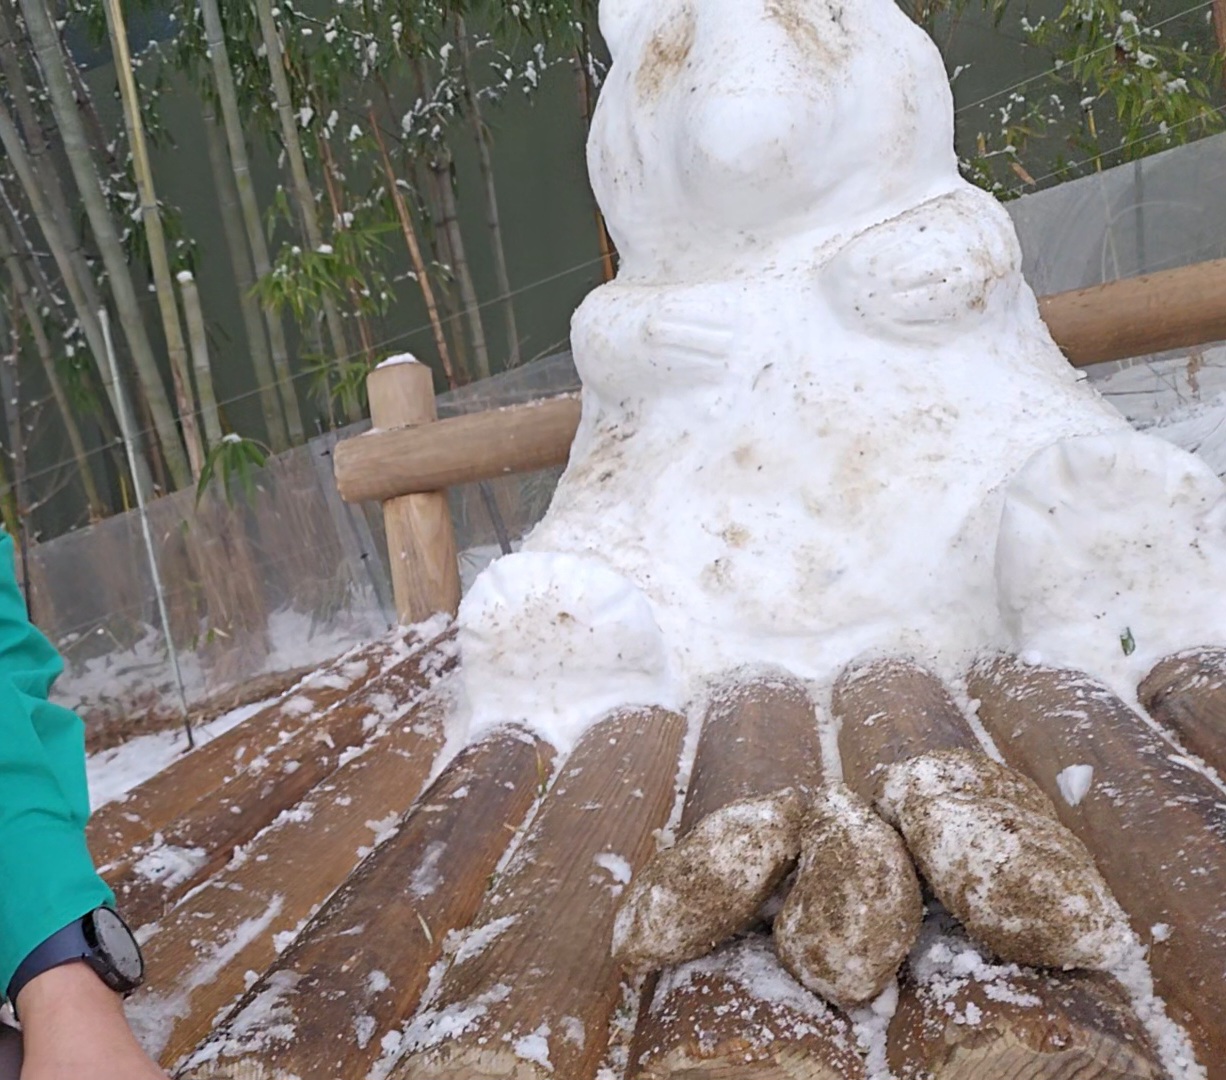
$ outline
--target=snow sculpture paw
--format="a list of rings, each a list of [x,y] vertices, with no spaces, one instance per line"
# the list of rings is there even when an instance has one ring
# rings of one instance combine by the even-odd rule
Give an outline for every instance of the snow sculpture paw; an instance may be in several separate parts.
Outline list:
[[[889,984],[917,938],[923,915],[921,892],[911,861],[897,834],[845,786],[836,785],[825,788],[815,801],[801,840],[801,855],[796,881],[773,925],[776,949],[783,966],[803,985],[838,1006],[848,1008],[870,1002]]]
[[[923,755],[894,765],[887,772],[877,807],[901,832],[924,877],[941,903],[964,924],[969,934],[1007,962],[1044,967],[1110,969],[1131,951],[1133,939],[1126,920],[1083,844],[1058,822],[1053,808],[1035,784],[985,756],[962,750]]]
[[[794,864],[799,848],[806,803],[799,793],[789,787],[764,798],[734,802],[702,819],[676,846],[661,852],[636,877],[618,914],[613,935],[613,953],[629,970],[648,970],[696,959],[748,926]]]
[[[1020,286],[1020,256],[1010,231],[996,223],[999,207],[986,208],[977,197],[961,193],[947,196],[862,233],[846,247],[824,272],[827,286],[849,325],[869,333],[880,333],[905,340],[947,342],[968,317],[986,310],[992,292]]]
[[[1108,670],[1136,648],[1135,664],[1146,664],[1176,649],[1226,638],[1226,492],[1226,488],[1203,461],[1150,435],[1123,433],[1064,440],[1033,456],[1007,488],[996,553],[996,574],[1000,611],[1018,649],[1038,650],[1045,658],[1090,671]]]
[[[464,685],[472,713],[472,731],[519,720],[529,721],[560,749],[567,749],[590,722],[613,707],[633,705],[676,707],[678,694],[663,641],[650,604],[640,591],[600,560],[584,556],[523,552],[500,558],[480,575],[460,606],[458,621]]]

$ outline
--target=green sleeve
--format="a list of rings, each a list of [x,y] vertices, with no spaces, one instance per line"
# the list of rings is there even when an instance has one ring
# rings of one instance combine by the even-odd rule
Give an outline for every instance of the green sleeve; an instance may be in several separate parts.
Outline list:
[[[17,966],[34,948],[53,933],[101,904],[114,902],[111,893],[96,872],[84,838],[89,811],[82,721],[72,712],[46,700],[63,663],[51,644],[29,621],[15,577],[12,539],[0,532],[0,996],[4,993]]]

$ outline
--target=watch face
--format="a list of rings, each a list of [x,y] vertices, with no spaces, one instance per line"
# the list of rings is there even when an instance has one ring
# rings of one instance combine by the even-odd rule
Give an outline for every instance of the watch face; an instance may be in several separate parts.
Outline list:
[[[143,963],[137,942],[127,927],[116,913],[107,908],[101,908],[93,913],[93,925],[99,949],[121,977],[126,981],[136,985],[143,975]]]

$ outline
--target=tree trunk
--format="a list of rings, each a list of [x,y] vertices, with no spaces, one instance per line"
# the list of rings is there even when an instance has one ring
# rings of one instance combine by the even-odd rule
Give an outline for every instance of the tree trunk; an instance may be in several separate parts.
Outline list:
[[[456,16],[456,35],[461,59],[463,83],[478,152],[480,170],[482,175],[496,284],[504,316],[507,344],[506,368],[517,368],[521,362],[520,346],[512,291],[507,267],[496,188],[491,156],[489,132],[482,117],[479,100],[471,81],[471,58],[469,42],[464,18]]]
[[[178,275],[191,345],[192,362],[200,405],[201,415],[208,447],[214,447],[221,442],[222,436],[217,401],[211,373],[206,326],[199,294],[193,275],[187,270]]]
[[[36,302],[31,292],[15,246],[4,223],[0,220],[0,258],[4,263],[30,328],[40,362],[63,422],[77,466],[77,470],[88,502],[91,519],[97,520],[107,515],[108,509],[99,494],[79,426],[56,368],[51,345],[46,336]]]
[[[0,393],[3,397],[3,411],[9,434],[10,446],[9,450],[13,468],[13,489],[15,493],[15,511],[18,529],[15,538],[18,544],[21,573],[21,586],[28,614],[30,614],[30,593],[28,576],[29,558],[29,513],[31,502],[28,489],[25,436],[20,415],[21,401],[19,369],[21,316],[14,296],[11,325],[4,328],[4,319],[0,317],[0,330],[7,329],[9,339],[3,355],[0,359]]]
[[[259,305],[252,291],[255,283],[234,174],[231,170],[224,134],[219,127],[212,105],[208,103],[203,117],[214,189],[216,193],[236,287],[253,370],[257,381],[260,401],[269,443],[276,449],[290,445],[284,415],[277,391],[275,374],[269,352],[268,340]]]
[[[173,484],[180,488],[190,481],[191,471],[147,333],[132,279],[90,152],[55,29],[42,0],[20,0],[30,39],[37,56],[74,179],[109,278],[112,291],[144,395]]]
[[[290,169],[292,187],[305,234],[311,249],[317,251],[323,244],[314,195],[307,172],[289,85],[281,42],[273,14],[270,0],[255,0],[275,95],[283,142]],[[333,298],[325,296],[322,301],[323,312],[335,358],[339,361],[347,358],[348,348],[340,316]]]
[[[271,263],[251,174],[240,111],[217,0],[199,0],[226,135],[233,174],[257,280],[271,273]],[[290,366],[282,321],[278,312],[265,311],[277,388],[287,420],[288,439],[296,446],[304,440],[304,428]]]
[[[193,479],[198,479],[204,466],[205,454],[199,428],[187,348],[183,333],[152,171],[148,155],[138,90],[135,81],[123,14],[118,0],[105,0],[104,6],[122,101],[152,271],[182,431]]]

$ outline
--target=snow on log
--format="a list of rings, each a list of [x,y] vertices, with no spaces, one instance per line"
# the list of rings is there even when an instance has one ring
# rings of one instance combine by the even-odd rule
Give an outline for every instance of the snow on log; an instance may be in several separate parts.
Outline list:
[[[711,1077],[742,1075],[751,1062],[755,1077],[786,1077],[790,1080],[835,1080],[864,1074],[847,1021],[799,985],[782,968],[764,936],[753,936],[704,958],[665,972],[657,985],[651,980],[645,988],[639,1023],[631,1047],[629,1077],[647,1080],[674,1076]],[[821,753],[814,707],[803,685],[787,677],[765,676],[730,680],[713,692],[696,755],[679,832],[686,837],[702,820],[732,804],[758,799],[785,788],[809,793],[821,782]]]
[[[1167,1080],[1167,1074],[1148,1048],[1148,1039],[1119,984],[1107,976],[1032,970],[995,962],[969,941],[952,920],[945,916],[928,921],[912,958],[888,1036],[888,1062],[895,1076],[931,1080],[1070,1080]]]
[[[1226,1079],[1226,904],[1226,800],[1221,789],[1184,759],[1111,691],[1085,674],[1024,663],[1015,657],[988,657],[975,666],[969,682],[970,693],[981,700],[979,716],[1008,760],[1034,778],[1053,802],[1062,821],[1087,844],[1142,941],[1150,945],[1149,959],[1157,989],[1175,1020],[1184,1026],[1211,1080]]]
[[[114,891],[127,921],[137,927],[156,920],[173,901],[224,866],[234,852],[331,774],[383,719],[388,702],[409,701],[452,664],[455,657],[432,654],[429,658],[411,656],[366,683],[358,693],[338,703],[293,735],[250,759],[246,769],[205,795],[194,807],[156,834],[153,843],[137,847],[104,875]]]
[[[443,713],[447,702],[440,694],[387,703],[385,726],[302,802],[284,813],[236,854],[230,866],[181,901],[161,922],[145,929],[146,986],[128,1001],[128,1017],[147,1051],[171,1067],[193,1049],[245,994],[248,972],[263,972],[295,938],[304,924],[379,843],[393,835],[400,818],[420,793],[443,741]]]
[[[593,726],[579,742],[523,840],[489,894],[437,989],[405,1032],[402,1047],[409,1052],[392,1070],[390,1080],[536,1080],[547,1077],[592,1080],[605,1054],[610,1021],[621,998],[620,973],[609,949],[616,906],[625,886],[654,850],[656,833],[665,823],[676,797],[675,780],[685,720],[661,708],[617,712]]]
[[[1140,701],[1155,719],[1170,730],[1188,750],[1202,758],[1222,776],[1226,776],[1226,648],[1204,648],[1181,653],[1160,662],[1142,682],[1138,692]]]
[[[382,1039],[415,1009],[448,932],[466,927],[477,912],[497,863],[537,797],[542,777],[550,773],[552,752],[545,744],[519,729],[505,729],[464,750],[414,806],[396,834],[362,864],[247,995],[243,1007],[209,1037],[180,1074],[181,1080],[289,1080],[293,1077],[364,1077],[383,1053]]]
[[[104,868],[127,856],[134,846],[144,842],[244,768],[266,750],[279,745],[282,734],[300,731],[309,719],[352,694],[387,668],[392,658],[420,652],[430,647],[413,636],[403,639],[399,635],[349,653],[320,669],[278,700],[238,726],[192,751],[118,800],[101,807],[90,819],[87,833],[90,850],[97,864]]]
[[[948,916],[930,914],[901,979],[898,1008],[886,1037],[890,1062],[898,1076],[923,1075],[935,1080],[976,1080],[980,1077],[1028,1076],[1050,1080],[1076,1074],[1091,1080],[1157,1077],[1161,1075],[1136,1018],[1123,1010],[1121,989],[1105,976],[1046,972],[993,963]],[[832,710],[840,724],[839,743],[845,783],[868,799],[878,796],[882,770],[919,755],[944,751],[977,751],[981,748],[957,704],[941,680],[910,659],[894,658],[848,668],[835,683]]]

